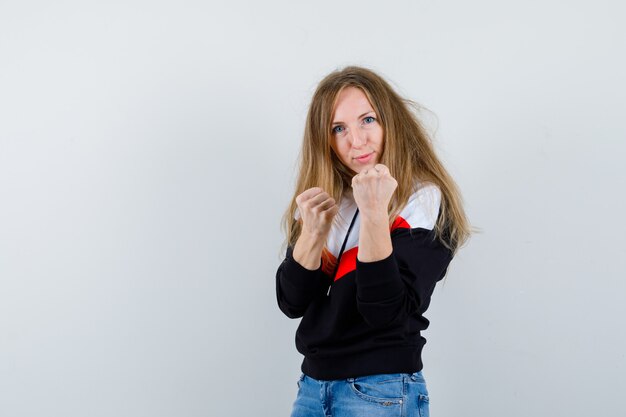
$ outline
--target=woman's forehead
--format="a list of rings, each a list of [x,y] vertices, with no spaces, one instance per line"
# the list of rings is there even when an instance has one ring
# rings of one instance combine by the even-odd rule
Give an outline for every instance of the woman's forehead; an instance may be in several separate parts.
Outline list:
[[[366,95],[361,89],[353,87],[346,87],[339,95],[337,99],[333,115],[333,121],[343,121],[343,119],[349,119],[362,116],[363,115],[374,110]]]

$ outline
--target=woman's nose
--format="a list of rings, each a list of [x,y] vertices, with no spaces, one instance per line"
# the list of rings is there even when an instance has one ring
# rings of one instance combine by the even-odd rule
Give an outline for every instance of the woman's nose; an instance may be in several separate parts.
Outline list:
[[[366,138],[364,134],[357,129],[351,129],[351,132],[352,146],[357,148],[365,144],[366,140]]]

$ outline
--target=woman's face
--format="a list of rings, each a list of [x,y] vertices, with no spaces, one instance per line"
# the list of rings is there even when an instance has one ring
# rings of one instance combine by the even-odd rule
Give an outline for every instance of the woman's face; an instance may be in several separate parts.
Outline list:
[[[345,165],[357,173],[368,167],[372,167],[378,163],[383,146],[383,128],[378,121],[378,117],[366,96],[361,89],[353,87],[347,87],[339,94],[336,105],[331,126],[332,132],[331,146],[334,152]]]

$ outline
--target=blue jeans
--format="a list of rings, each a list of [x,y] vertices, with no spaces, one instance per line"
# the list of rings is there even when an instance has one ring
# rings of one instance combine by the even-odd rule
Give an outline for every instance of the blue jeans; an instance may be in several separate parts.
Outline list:
[[[429,399],[425,381],[421,371],[414,373],[400,373],[372,375],[328,381],[324,380],[317,380],[302,373],[298,382],[298,394],[293,406],[291,417],[359,417],[364,416],[371,417],[386,416],[409,417],[429,417]]]

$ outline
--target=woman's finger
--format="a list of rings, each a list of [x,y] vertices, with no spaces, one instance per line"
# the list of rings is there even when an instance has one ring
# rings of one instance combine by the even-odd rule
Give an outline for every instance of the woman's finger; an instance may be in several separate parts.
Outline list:
[[[314,187],[307,190],[301,194],[296,198],[296,202],[301,205],[310,205],[314,206],[325,200],[329,195],[320,188],[318,187]]]
[[[313,208],[318,206],[330,198],[331,198],[329,194],[325,192],[321,192],[321,193],[316,195],[310,199],[309,199],[307,203],[308,207]]]
[[[307,201],[313,197],[324,191],[319,187],[313,187],[306,190],[300,194],[296,197],[296,202],[297,204],[301,204]]]
[[[327,210],[333,206],[334,204],[335,206],[335,200],[331,197],[329,197],[318,204],[312,207],[313,210],[319,211],[323,211]]]
[[[389,172],[389,171],[388,167],[383,164],[376,164],[374,168],[380,174],[388,174]]]

